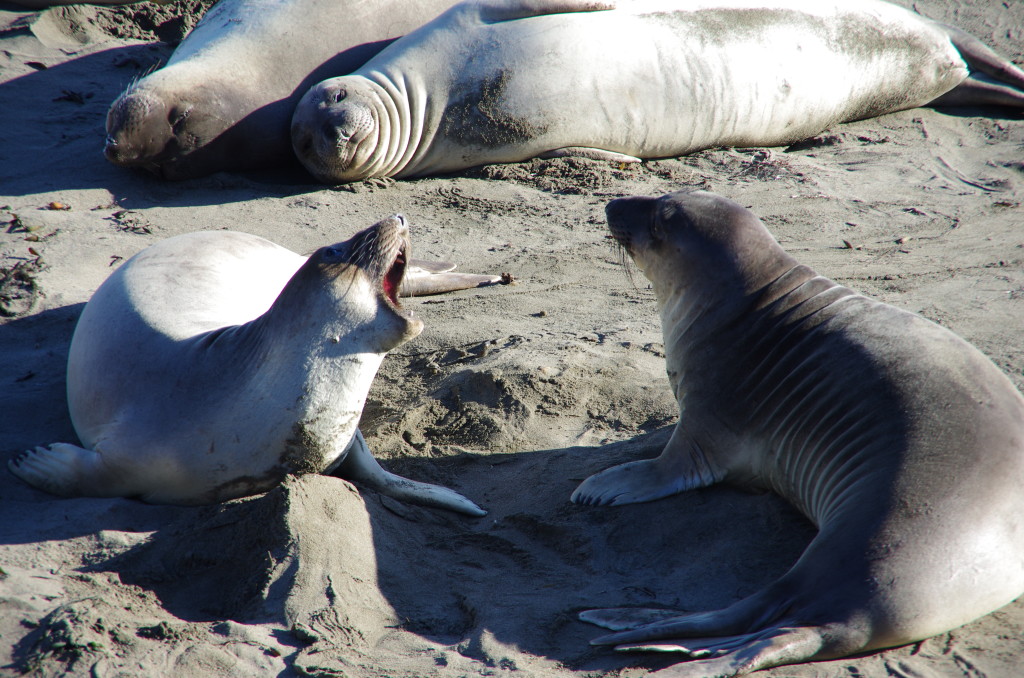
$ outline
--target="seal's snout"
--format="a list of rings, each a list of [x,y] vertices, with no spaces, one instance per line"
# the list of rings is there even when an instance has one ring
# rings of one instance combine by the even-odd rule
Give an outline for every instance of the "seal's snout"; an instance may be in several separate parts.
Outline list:
[[[349,246],[352,253],[351,262],[363,269],[378,286],[383,295],[394,309],[400,309],[399,293],[410,259],[410,246],[408,221],[402,215],[398,214],[386,218],[352,238]]]
[[[383,219],[371,228],[378,233],[378,238],[382,241],[390,241],[396,239],[408,240],[409,232],[409,227],[407,219],[402,214],[396,214]]]
[[[634,203],[638,199],[634,198],[618,198],[609,202],[605,207],[606,217],[610,228],[614,231],[626,221]]]
[[[308,90],[298,103],[292,117],[291,134],[293,146],[300,161],[318,180],[327,183],[344,183],[366,179],[381,171],[380,145],[390,138],[381,132],[379,125],[387,113],[380,108],[380,97],[377,91],[360,76],[343,76],[320,82]]]
[[[143,89],[136,88],[128,91],[113,102],[107,114],[104,155],[109,162],[123,167],[136,167],[158,162],[166,156],[172,133],[171,125],[167,121],[167,106],[160,98]]]
[[[333,146],[340,146],[348,142],[351,137],[351,133],[345,128],[343,119],[341,120],[328,119],[321,125],[321,135]]]
[[[116,137],[108,134],[105,140],[104,151],[104,155],[107,160],[112,163],[117,164],[120,158],[120,149]]]
[[[614,199],[607,204],[605,209],[607,222],[612,235],[619,244],[628,249],[636,240],[636,236],[643,225],[650,223],[654,203],[656,199],[648,197],[629,197]]]

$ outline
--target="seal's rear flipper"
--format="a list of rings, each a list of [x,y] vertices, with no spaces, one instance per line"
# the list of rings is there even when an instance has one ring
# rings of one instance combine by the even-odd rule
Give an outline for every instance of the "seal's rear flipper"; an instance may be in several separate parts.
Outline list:
[[[1024,110],[1024,90],[1019,90],[1011,86],[1000,83],[984,75],[972,75],[952,90],[929,103],[929,106],[1002,106]]]
[[[40,446],[8,461],[9,470],[28,484],[52,494],[69,497],[80,496],[123,496],[127,493],[121,483],[108,471],[99,452],[64,443],[55,443],[47,447]]]
[[[824,653],[830,643],[825,629],[813,627],[773,628],[759,632],[719,638],[702,638],[621,645],[614,649],[621,651],[646,651],[679,652],[695,661],[673,665],[661,671],[651,672],[650,676],[670,676],[674,678],[728,678],[776,666],[798,663],[826,657]]]
[[[698,661],[675,665],[666,670],[664,675],[698,677],[728,677],[779,665],[802,662],[828,655],[835,644],[864,645],[855,628],[839,626],[798,626],[791,620],[779,619],[789,608],[788,603],[772,603],[773,596],[781,594],[781,589],[771,587],[722,610],[684,613],[648,608],[619,608],[588,610],[579,614],[581,620],[607,627],[629,629],[591,640],[591,645],[614,645],[617,651],[653,651],[678,653]],[[658,671],[650,675],[663,675]]]
[[[372,455],[358,428],[342,462],[334,469],[328,470],[331,474],[366,486],[392,498],[411,503],[445,509],[476,517],[486,515],[486,511],[482,509],[473,502],[455,491],[437,485],[410,480],[384,470]]]
[[[582,621],[615,631],[619,631],[631,629],[680,616],[687,613],[680,610],[653,608],[601,608],[585,610],[579,613],[578,618]]]
[[[441,273],[453,271],[458,265],[452,262],[436,261],[430,261],[413,258],[408,262],[410,268],[415,269],[420,269],[427,273]]]
[[[400,289],[400,295],[404,297],[423,296],[438,294],[459,290],[492,285],[503,282],[502,276],[461,273],[452,272],[456,265],[448,262],[428,262],[414,259],[409,262]]]
[[[931,102],[931,106],[998,105],[1024,110],[1024,71],[1008,60],[1002,57],[975,37],[955,27],[942,24],[936,24],[946,32],[949,38],[967,64],[971,74],[965,81],[949,92]]]
[[[621,153],[590,147],[574,146],[576,147],[565,147],[548,151],[537,156],[544,159],[563,157],[581,157],[596,160],[620,163],[638,163],[643,161],[640,158]]]

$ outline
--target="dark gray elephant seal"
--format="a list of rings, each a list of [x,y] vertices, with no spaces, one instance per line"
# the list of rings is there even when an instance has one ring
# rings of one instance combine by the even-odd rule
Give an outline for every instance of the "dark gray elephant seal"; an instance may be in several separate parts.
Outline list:
[[[75,330],[68,359],[67,390],[70,414],[82,446],[60,443],[38,448],[10,462],[10,470],[33,486],[62,496],[127,496],[151,502],[187,505],[213,503],[270,490],[288,474],[331,473],[360,482],[393,497],[479,516],[485,511],[450,489],[409,480],[387,472],[374,460],[357,428],[369,387],[386,352],[420,334],[424,324],[399,304],[398,295],[409,261],[408,227],[403,217],[395,215],[343,242],[319,249],[307,259],[255,235],[223,231],[196,232],[163,240],[132,257],[103,283],[87,304]]]
[[[771,146],[791,143],[814,135],[835,124],[936,102],[952,91],[958,104],[973,100],[1024,108],[1024,73],[970,36],[879,0],[774,0],[764,3],[747,0],[639,0],[632,2],[584,0],[479,0],[461,3],[388,47],[354,73],[317,83],[297,104],[292,123],[292,142],[300,160],[319,181],[337,183],[382,176],[409,177],[450,172],[481,164],[521,161],[543,155],[578,155],[622,161],[682,155],[714,146]]]
[[[176,49],[166,66],[134,82],[113,102],[108,113],[105,155],[109,161],[120,166],[145,168],[167,179],[186,179],[224,170],[246,170],[294,164],[288,128],[295,104],[310,86],[326,78],[351,72],[395,38],[425,22],[453,4],[454,0],[220,0]]]
[[[682,412],[674,434],[659,457],[612,467],[585,480],[571,496],[574,502],[597,505],[641,502],[723,481],[775,490],[802,511],[820,528],[816,537],[788,573],[760,591],[724,609],[706,612],[612,609],[587,611],[580,618],[620,632],[592,641],[628,649],[676,650],[698,660],[670,668],[670,676],[730,676],[773,666],[848,655],[914,642],[965,624],[1016,599],[1024,590],[1024,398],[990,359],[951,332],[919,316],[862,296],[817,274],[785,253],[754,214],[731,201],[705,192],[613,200],[606,208],[610,231],[653,284],[663,328],[668,375]]]

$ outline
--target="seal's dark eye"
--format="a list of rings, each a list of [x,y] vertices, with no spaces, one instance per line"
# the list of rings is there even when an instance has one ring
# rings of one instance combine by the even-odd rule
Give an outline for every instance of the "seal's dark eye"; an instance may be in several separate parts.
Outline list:
[[[336,104],[347,97],[347,92],[345,89],[341,88],[334,93],[333,99]]]
[[[335,247],[326,247],[322,252],[322,257],[324,261],[331,262],[336,262],[342,260],[344,256],[344,252],[341,248]]]

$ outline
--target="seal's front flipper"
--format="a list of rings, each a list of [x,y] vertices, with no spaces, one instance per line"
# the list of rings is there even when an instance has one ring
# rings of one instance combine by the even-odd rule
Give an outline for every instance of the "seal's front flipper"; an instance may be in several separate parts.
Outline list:
[[[28,484],[55,495],[70,497],[79,496],[122,496],[127,493],[115,477],[111,475],[98,452],[65,443],[55,443],[47,447],[40,446],[9,461],[9,470]],[[90,488],[85,493],[82,488]]]
[[[485,511],[468,499],[455,491],[436,485],[410,480],[384,470],[372,455],[360,431],[357,429],[343,460],[332,472],[332,474],[366,486],[392,498],[416,504],[446,509],[476,517],[487,515]]]
[[[504,280],[501,276],[462,273],[454,273],[455,264],[447,262],[428,262],[414,259],[409,262],[400,290],[401,296],[408,297],[438,294],[465,289],[469,289],[497,284]]]
[[[721,480],[725,473],[706,456],[701,448],[678,424],[671,438],[658,458],[629,462],[609,468],[591,476],[578,486],[569,499],[575,503],[594,505],[618,505],[650,501],[691,489],[708,486]]]
[[[566,147],[549,151],[537,156],[541,158],[578,157],[588,158],[595,160],[619,163],[638,163],[643,161],[640,158],[616,152],[596,148],[578,146],[574,147]]]
[[[589,477],[580,484],[571,495],[570,500],[575,503],[590,505],[620,505],[650,501],[675,494],[690,488],[683,477],[670,477],[664,472],[658,462],[660,458],[629,462],[606,469]]]
[[[471,4],[466,3],[467,10],[478,11],[480,20],[485,23],[495,23],[551,14],[584,12],[603,11],[615,9],[618,3],[614,0],[480,0]],[[458,11],[463,5],[457,5],[452,11]]]

